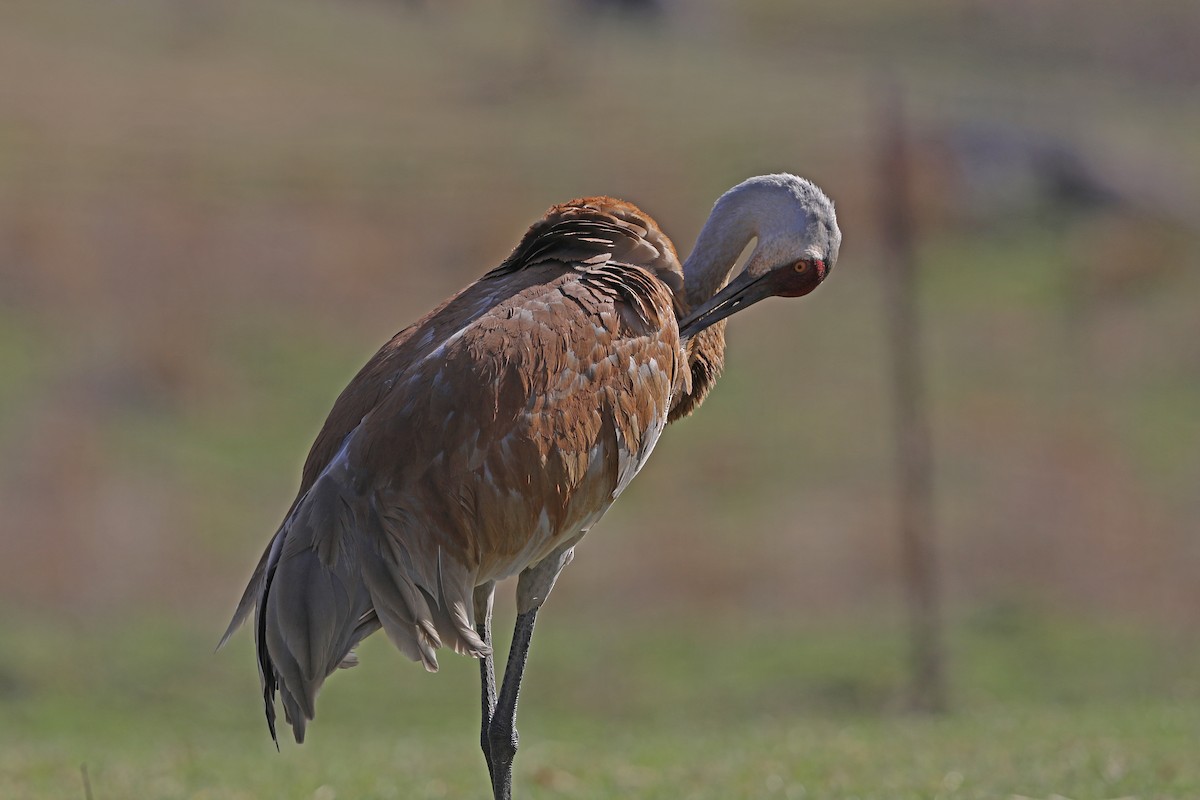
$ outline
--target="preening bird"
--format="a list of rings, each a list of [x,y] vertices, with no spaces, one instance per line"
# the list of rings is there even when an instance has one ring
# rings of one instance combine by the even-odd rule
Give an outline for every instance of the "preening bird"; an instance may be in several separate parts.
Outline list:
[[[511,767],[517,744],[515,717],[518,692],[537,613],[578,543],[641,469],[667,423],[693,412],[723,369],[725,317],[769,296],[801,297],[818,286],[835,264],[841,238],[832,204],[815,184],[789,174],[750,178],[719,197],[687,261],[681,267],[673,245],[652,218],[630,203],[607,197],[586,197],[553,207],[527,231],[508,259],[385,343],[338,397],[304,464],[299,492],[257,565],[221,644],[254,611],[255,638],[266,716],[274,739],[276,692],[298,743],[315,714],[315,696],[329,673],[356,664],[355,645],[380,628],[402,653],[436,672],[440,647],[481,659],[482,745],[496,800],[511,797]],[[490,634],[495,582],[517,574],[517,613],[513,641],[499,694],[496,687]],[[756,243],[741,273],[729,281],[739,257],[752,240]]]

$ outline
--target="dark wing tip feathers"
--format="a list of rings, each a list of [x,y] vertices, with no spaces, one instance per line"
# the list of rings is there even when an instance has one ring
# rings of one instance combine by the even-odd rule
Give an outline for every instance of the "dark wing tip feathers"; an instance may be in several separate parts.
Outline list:
[[[322,490],[320,481],[293,510],[268,548],[259,578],[253,581],[252,604],[256,606],[255,623],[256,650],[266,720],[273,740],[278,748],[275,702],[277,695],[297,743],[303,743],[307,722],[315,717],[315,697],[323,681],[338,668],[358,662],[352,652],[362,639],[380,627],[365,587],[353,590],[355,562],[345,549],[352,533],[344,515],[350,512],[340,491]],[[335,547],[322,542],[322,536],[332,531],[342,541]]]
[[[229,624],[213,652],[218,651],[224,647],[231,637],[244,622],[255,608],[261,593],[261,585],[263,574],[270,556],[271,547],[274,542],[274,536],[264,551],[240,599]]]

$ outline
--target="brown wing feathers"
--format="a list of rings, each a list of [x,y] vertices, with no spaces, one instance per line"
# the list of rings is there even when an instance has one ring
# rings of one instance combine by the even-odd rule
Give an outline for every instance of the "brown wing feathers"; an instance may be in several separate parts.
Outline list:
[[[510,256],[489,275],[504,274],[529,267],[550,260],[585,268],[587,264],[614,261],[642,267],[666,283],[674,294],[682,289],[682,271],[673,245],[653,220],[631,204],[609,197],[591,197],[577,199],[551,208],[541,220],[532,225]]]

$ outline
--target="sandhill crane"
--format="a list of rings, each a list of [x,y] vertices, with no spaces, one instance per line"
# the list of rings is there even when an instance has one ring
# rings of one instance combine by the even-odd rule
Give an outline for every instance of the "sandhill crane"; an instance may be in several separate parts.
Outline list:
[[[841,238],[831,201],[810,181],[782,173],[749,179],[719,197],[687,263],[680,265],[672,243],[649,216],[631,204],[608,197],[589,197],[554,206],[528,230],[508,259],[386,343],[339,396],[306,459],[298,495],[260,560],[221,644],[255,608],[255,637],[267,722],[275,740],[275,693],[299,743],[314,712],[315,695],[329,673],[356,663],[355,645],[380,627],[401,652],[436,672],[439,646],[481,659],[482,744],[495,798],[510,798],[517,696],[537,613],[577,544],[641,469],[667,423],[691,412],[712,386],[722,367],[725,317],[768,296],[802,296],[813,290],[834,266]],[[517,574],[517,617],[507,666],[497,695],[491,645],[492,601],[496,582]],[[757,243],[740,275],[725,286],[741,253],[753,239]]]

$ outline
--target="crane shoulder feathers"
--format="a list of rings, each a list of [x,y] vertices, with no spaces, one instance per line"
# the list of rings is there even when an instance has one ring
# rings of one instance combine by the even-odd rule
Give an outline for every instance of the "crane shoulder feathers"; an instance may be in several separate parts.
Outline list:
[[[611,262],[640,266],[662,281],[677,295],[682,295],[683,272],[673,244],[653,219],[631,203],[606,196],[580,198],[551,207],[542,218],[531,226],[506,260],[488,275],[506,274],[551,260],[585,269],[591,264]]]

